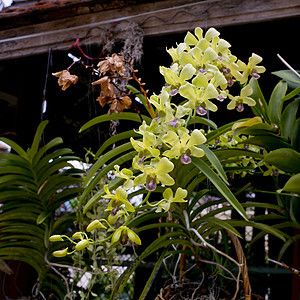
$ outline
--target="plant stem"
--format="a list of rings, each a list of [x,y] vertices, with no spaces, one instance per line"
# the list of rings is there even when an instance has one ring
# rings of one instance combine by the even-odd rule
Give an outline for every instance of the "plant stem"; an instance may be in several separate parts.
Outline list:
[[[148,192],[144,200],[136,207],[135,212],[132,212],[129,216],[128,218],[124,224],[124,226],[128,226],[127,225],[131,220],[133,217],[135,213],[143,204],[147,203],[151,193],[151,191],[148,191]]]
[[[278,58],[293,72],[296,76],[300,78],[300,74],[291,66],[278,54],[277,53]]]

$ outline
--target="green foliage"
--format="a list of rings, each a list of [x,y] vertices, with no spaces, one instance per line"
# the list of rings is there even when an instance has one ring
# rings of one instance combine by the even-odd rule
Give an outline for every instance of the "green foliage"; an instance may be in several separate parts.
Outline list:
[[[54,287],[49,285],[52,279],[58,296],[62,299],[66,290],[60,277],[55,273],[51,272],[44,258],[47,254],[49,245],[49,238],[51,234],[61,230],[66,230],[70,224],[69,220],[63,217],[55,220],[55,212],[63,203],[76,197],[81,190],[81,171],[73,168],[68,161],[79,159],[72,155],[72,150],[65,148],[57,148],[63,141],[59,138],[55,138],[46,145],[39,147],[42,134],[48,122],[44,121],[38,127],[30,148],[26,151],[13,141],[5,138],[0,139],[12,147],[15,153],[0,153],[0,200],[1,206],[0,223],[0,258],[4,260],[18,260],[26,262],[37,271],[40,281],[39,290],[46,294]]]
[[[294,238],[286,233],[285,228],[298,225],[294,208],[298,207],[294,200],[288,201],[289,215],[283,201],[277,204],[263,203],[241,203],[236,196],[247,189],[248,185],[235,192],[229,188],[229,180],[237,175],[242,176],[259,173],[265,176],[278,172],[297,173],[297,166],[291,162],[299,162],[298,152],[300,145],[300,121],[297,116],[298,101],[285,105],[298,94],[298,88],[286,94],[290,85],[288,77],[294,85],[299,82],[289,73],[281,72],[280,76],[285,79],[277,84],[267,104],[257,80],[265,68],[259,65],[263,58],[253,53],[247,64],[231,54],[229,43],[219,37],[219,32],[212,28],[204,34],[201,28],[196,28],[194,34],[188,33],[183,42],[168,50],[173,62],[169,68],[161,66],[160,71],[166,82],[158,96],[154,94],[149,98],[131,86],[126,87],[139,98],[152,118],[133,113],[124,113],[99,116],[83,125],[80,132],[100,123],[118,119],[138,123],[139,128],[117,134],[102,144],[95,156],[95,161],[84,179],[84,190],[79,199],[81,205],[85,204],[83,212],[87,213],[100,200],[107,203],[104,216],[91,222],[86,230],[96,227],[107,232],[100,239],[89,237],[85,231],[74,233],[78,241],[71,240],[63,234],[58,239],[69,239],[75,248],[69,252],[66,248],[53,253],[59,256],[71,255],[82,249],[89,249],[110,242],[110,249],[129,243],[140,246],[144,249],[114,284],[110,299],[119,299],[121,293],[138,266],[151,255],[157,255],[157,261],[139,299],[145,299],[153,281],[166,257],[181,254],[200,260],[201,249],[212,250],[214,254],[208,253],[224,265],[235,264],[240,270],[242,264],[210,244],[220,232],[225,239],[232,234],[240,237],[239,227],[251,226],[261,231],[253,240],[270,233],[289,245]],[[243,110],[245,105],[250,105],[255,117],[227,124],[221,127],[203,116],[209,111],[215,112],[218,108],[216,102],[228,99],[227,109]],[[272,210],[269,215],[257,216],[249,220],[245,207],[260,207]],[[298,192],[299,174],[294,174],[283,188],[284,192]],[[95,188],[111,170],[115,170],[115,178],[106,185]],[[139,236],[151,231],[157,236],[144,245]],[[236,211],[240,218],[221,219],[220,213]],[[240,89],[238,95],[233,95],[231,87],[237,81]],[[134,196],[141,196],[141,202],[135,205],[129,201]],[[217,199],[202,204],[203,197]],[[277,226],[267,225],[270,220],[278,221]],[[238,281],[230,270],[223,267],[228,274]],[[38,220],[43,221],[46,215],[42,214]],[[113,144],[118,145],[112,149],[108,148]],[[49,239],[58,240],[56,235]],[[274,192],[280,198],[284,195]]]

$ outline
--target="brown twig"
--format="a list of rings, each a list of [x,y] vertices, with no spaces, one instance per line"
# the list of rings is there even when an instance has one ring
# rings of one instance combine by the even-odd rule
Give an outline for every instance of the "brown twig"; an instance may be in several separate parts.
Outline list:
[[[141,83],[141,79],[136,76],[137,70],[134,70],[130,62],[127,62],[129,67],[130,68],[132,72],[132,76],[134,80],[138,83],[141,93],[142,93],[146,100],[146,104],[150,114],[152,118],[155,118],[155,114],[153,110],[152,106],[149,101],[147,96],[147,92],[145,91],[143,87],[144,83]]]
[[[300,276],[300,270],[296,269],[292,267],[290,267],[283,262],[279,262],[275,260],[268,258],[267,257],[267,261],[273,262],[274,263],[288,270],[294,274],[298,276]]]

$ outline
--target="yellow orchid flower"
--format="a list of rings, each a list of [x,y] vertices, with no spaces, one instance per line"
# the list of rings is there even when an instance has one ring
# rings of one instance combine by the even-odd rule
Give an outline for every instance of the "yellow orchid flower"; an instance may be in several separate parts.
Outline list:
[[[200,130],[196,129],[190,135],[186,133],[179,137],[175,132],[170,131],[162,137],[162,141],[167,145],[171,147],[171,149],[164,152],[163,155],[170,158],[181,159],[182,164],[187,164],[191,162],[190,156],[200,157],[204,156],[203,150],[195,146],[201,145],[206,142],[206,138],[201,132]]]
[[[150,132],[147,131],[143,133],[143,140],[141,141],[134,140],[131,136],[130,140],[133,147],[138,153],[140,158],[142,161],[149,157],[157,157],[161,154],[160,153],[159,149],[155,148],[157,145],[157,140],[156,135]]]
[[[111,199],[111,200],[108,205],[106,210],[104,211],[110,211],[122,205],[124,205],[127,211],[130,212],[134,212],[135,210],[134,208],[128,200],[127,198],[128,196],[127,192],[124,188],[120,187],[117,188],[115,192],[115,194],[111,194],[108,188],[108,185],[106,185],[105,184],[104,189],[107,195],[101,196],[106,199]]]
[[[193,66],[192,64],[188,63],[181,69],[183,70],[179,70],[177,64],[175,64],[169,68],[164,67],[160,67],[160,72],[165,78],[166,83],[167,83],[174,87],[179,87],[193,77],[196,72],[196,70]]]
[[[126,226],[120,226],[114,233],[111,240],[112,244],[119,242],[123,245],[124,245],[128,242],[128,238],[135,243],[139,245],[141,245],[141,241],[137,234]]]
[[[174,169],[174,164],[166,157],[160,158],[155,158],[151,160],[149,165],[139,164],[136,158],[133,161],[133,168],[138,169],[143,173],[139,175],[133,180],[136,185],[141,185],[146,184],[146,190],[150,191],[154,191],[156,188],[156,183],[160,183],[164,185],[171,186],[175,184],[174,180],[168,173]]]
[[[250,106],[255,106],[256,104],[255,100],[250,97],[248,97],[252,95],[253,91],[250,85],[245,85],[247,86],[243,87],[239,96],[236,96],[228,95],[231,101],[230,102],[227,106],[227,109],[230,110],[235,109],[235,108],[240,112],[244,110],[244,108],[243,104],[246,104]]]
[[[131,170],[124,168],[120,171],[120,166],[116,165],[115,164],[114,168],[116,171],[116,175],[121,178],[125,179],[125,182],[123,183],[123,187],[128,190],[132,188],[134,184],[132,178],[134,178],[133,173]]]
[[[166,189],[163,194],[163,198],[164,197],[161,202],[160,200],[157,208],[156,211],[157,212],[165,211],[166,212],[170,210],[172,203],[177,203],[184,202],[188,201],[184,199],[187,195],[187,191],[186,190],[179,187],[176,191],[175,194],[174,198],[173,196],[173,192],[170,187]]]
[[[254,53],[251,54],[253,55],[249,58],[247,66],[244,62],[243,62],[239,60],[237,63],[238,67],[239,65],[239,70],[243,73],[240,75],[238,74],[237,80],[242,84],[246,83],[248,79],[249,75],[251,75],[254,79],[258,79],[260,77],[259,73],[264,73],[266,69],[262,66],[258,66],[258,64],[262,61],[262,57]]]

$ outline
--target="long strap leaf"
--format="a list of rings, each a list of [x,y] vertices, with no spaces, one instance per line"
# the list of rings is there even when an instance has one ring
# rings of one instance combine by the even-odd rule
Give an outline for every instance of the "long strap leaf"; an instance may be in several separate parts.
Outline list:
[[[245,211],[242,206],[233,194],[228,187],[210,167],[200,159],[195,157],[192,157],[192,161],[196,167],[198,167],[205,175],[214,185],[217,189],[223,196],[237,211],[246,221],[248,219]]]
[[[167,248],[164,249],[164,250],[157,261],[152,271],[150,276],[147,281],[141,294],[139,298],[139,300],[144,300],[146,297],[149,291],[156,276],[158,272],[165,257],[167,250]]]
[[[124,112],[119,114],[118,113],[114,113],[110,115],[107,115],[109,114],[99,116],[89,121],[81,127],[80,131],[78,132],[80,133],[93,126],[103,122],[114,120],[125,120],[137,122],[141,123],[141,120],[138,114],[136,113],[126,112],[125,114]],[[146,121],[149,125],[150,124],[152,119],[146,116],[142,115],[142,119]]]

